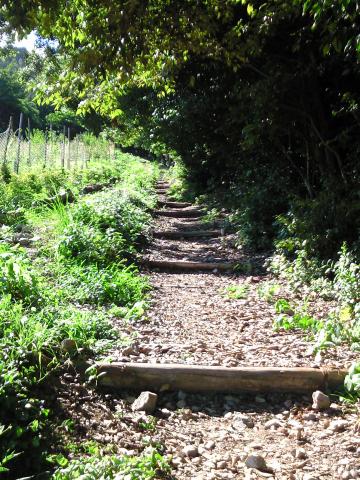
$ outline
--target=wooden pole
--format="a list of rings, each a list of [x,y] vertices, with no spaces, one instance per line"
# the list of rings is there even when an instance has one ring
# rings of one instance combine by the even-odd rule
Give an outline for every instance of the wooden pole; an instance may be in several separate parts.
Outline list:
[[[6,137],[4,153],[3,164],[6,165],[7,163],[7,155],[8,147],[10,139],[11,134],[13,130],[13,117],[11,116],[10,115],[9,124]]]
[[[29,167],[31,164],[31,125],[30,118],[28,118],[28,159],[27,163]]]
[[[46,127],[44,134],[44,159],[43,168],[45,169],[47,164],[48,148],[48,130]]]
[[[79,138],[80,137],[76,136],[75,141],[75,169],[77,169],[79,157]]]
[[[66,127],[64,124],[63,131],[63,137],[61,153],[61,167],[64,171],[65,165],[65,151],[66,133]]]
[[[50,168],[52,166],[52,162],[53,146],[53,140],[54,142],[53,135],[53,128],[51,123],[50,122],[49,129],[49,135],[48,152],[48,156]]]
[[[99,385],[119,390],[126,389],[162,391],[168,390],[172,391],[181,390],[191,392],[291,392],[303,393],[318,390],[335,389],[341,386],[347,373],[346,369],[320,369],[301,367],[286,368],[276,367],[239,367],[233,368],[189,365],[181,364],[153,364],[131,363],[100,364],[97,368]]]
[[[168,230],[170,231],[153,231],[153,238],[171,239],[178,240],[178,239],[197,238],[213,238],[221,236],[221,230],[200,230],[174,231]]]
[[[168,201],[163,201],[159,200],[158,203],[158,205],[162,207],[177,208],[184,208],[192,206],[192,204],[188,202],[184,202]]]
[[[19,171],[20,160],[21,144],[22,129],[23,123],[23,114],[21,111],[19,121],[18,136],[18,140],[17,153],[16,158],[14,164],[14,170],[18,175]]]
[[[71,134],[70,127],[68,127],[68,150],[67,165],[67,169],[70,170],[71,166],[71,162],[70,151],[71,147],[70,146],[70,142]]]

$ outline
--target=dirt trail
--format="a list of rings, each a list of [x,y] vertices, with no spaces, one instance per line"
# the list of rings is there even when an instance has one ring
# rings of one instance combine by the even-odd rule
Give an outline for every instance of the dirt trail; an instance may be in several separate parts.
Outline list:
[[[349,358],[349,352],[345,348],[332,349],[315,360],[310,343],[304,339],[304,331],[274,331],[272,326],[276,315],[273,304],[261,298],[258,291],[272,280],[262,267],[265,257],[248,253],[236,247],[234,235],[226,234],[215,224],[205,224],[199,219],[156,216],[153,229],[157,236],[144,254],[145,260],[181,261],[222,263],[231,261],[246,270],[250,268],[255,274],[247,274],[211,271],[185,271],[150,269],[145,272],[149,275],[153,290],[147,324],[142,321],[136,324],[137,340],[132,352],[124,360],[164,363],[185,363],[230,366],[324,366],[343,367],[357,357],[354,352]],[[219,236],[215,238],[183,238],[178,240],[161,238],[161,232],[191,232],[200,231],[219,231]],[[312,307],[318,316],[327,313],[328,305],[314,299]],[[283,284],[274,298],[291,298],[294,294]],[[227,292],[228,287],[239,287],[245,298],[230,298]],[[124,359],[121,351],[113,352],[116,360]],[[179,213],[195,209],[195,207],[178,208]],[[161,202],[167,201],[167,197],[160,195]],[[163,212],[169,210],[164,207]]]
[[[357,429],[357,410],[333,403],[329,409],[319,412],[312,409],[310,396],[271,394],[261,395],[189,394],[184,392],[160,393],[154,416],[132,411],[132,404],[139,392],[101,392],[85,383],[76,366],[70,362],[66,373],[62,375],[49,393],[53,398],[53,410],[58,412],[59,420],[74,421],[74,432],[80,445],[95,440],[107,451],[120,455],[138,455],[149,445],[155,445],[171,458],[171,480],[253,479],[273,478],[284,480],[341,479],[347,480],[360,478],[360,440]],[[328,365],[344,366],[353,355],[343,349],[334,350],[315,361],[302,332],[276,333],[272,330],[273,307],[259,297],[258,288],[269,280],[269,275],[260,274],[261,257],[253,257],[234,247],[234,238],[230,235],[204,239],[166,240],[159,235],[145,253],[145,258],[220,262],[232,260],[254,268],[253,274],[216,273],[212,272],[148,271],[153,289],[147,321],[124,324],[122,319],[114,320],[123,334],[135,335],[135,344],[110,353],[114,360],[138,362],[169,362],[231,366],[267,365],[271,366]],[[202,230],[204,226],[199,219],[157,217],[154,222],[155,231],[185,231]],[[231,299],[222,292],[230,285],[247,285],[244,299]],[[250,455],[259,455],[267,465],[266,472],[246,467],[246,461]],[[312,306],[318,316],[327,311],[327,306],[315,299]],[[283,284],[278,295],[293,300],[291,291]],[[207,228],[215,230],[220,226],[210,223]]]
[[[241,395],[201,395],[179,392],[160,394],[158,403],[156,432],[151,439],[165,444],[165,452],[172,455],[173,479],[253,479],[268,478],[304,480],[321,479],[345,479],[360,478],[360,441],[356,431],[356,413],[336,404],[322,413],[312,410],[310,396],[273,394],[253,396]],[[273,332],[272,325],[274,317],[273,306],[260,298],[258,292],[259,287],[270,279],[268,275],[207,272],[148,271],[153,289],[148,319],[128,328],[138,334],[132,347],[112,352],[112,359],[123,361],[163,363],[183,363],[231,366],[316,366],[325,365],[342,366],[350,360],[348,352],[340,348],[315,360],[311,352],[310,343],[305,341],[302,332]],[[230,235],[218,238],[170,240],[162,239],[159,231],[189,231],[204,229],[200,219],[188,218],[169,218],[160,214],[153,224],[157,237],[144,255],[146,259],[183,260],[214,262],[234,261],[258,267],[263,259],[251,257],[235,247],[234,238]],[[263,456],[269,468],[266,472],[247,468],[245,462],[250,454]],[[230,299],[224,290],[230,285],[245,286],[244,299]],[[112,397],[123,406],[129,404],[133,397],[124,395]],[[314,307],[325,312],[327,308],[314,300]],[[139,422],[139,415],[128,413],[133,423]],[[279,295],[291,295],[284,285]],[[161,201],[165,202],[167,197],[161,196]],[[217,225],[208,225],[212,230]]]

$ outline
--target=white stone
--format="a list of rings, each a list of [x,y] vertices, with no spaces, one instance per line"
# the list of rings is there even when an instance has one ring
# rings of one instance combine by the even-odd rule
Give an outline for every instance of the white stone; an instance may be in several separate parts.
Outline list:
[[[227,462],[223,460],[216,462],[216,469],[226,469],[227,467]]]
[[[132,410],[135,411],[144,411],[149,414],[153,413],[156,407],[158,397],[157,394],[156,394],[152,392],[146,391],[141,393],[139,397],[133,402],[132,406]]]
[[[197,447],[194,445],[187,445],[182,449],[183,454],[189,458],[194,458],[200,455]]]
[[[204,446],[205,449],[210,450],[214,449],[215,447],[215,442],[213,441],[208,441]]]
[[[307,455],[305,449],[301,448],[297,448],[295,452],[295,458],[301,460],[303,460],[307,458]]]
[[[313,392],[312,397],[313,401],[312,408],[316,410],[324,410],[329,408],[331,404],[330,398],[322,392],[320,391],[317,391]]]
[[[283,422],[277,419],[271,419],[264,424],[264,428],[267,429],[277,429],[283,426]]]
[[[346,430],[349,425],[349,424],[347,421],[343,420],[337,420],[330,423],[329,428],[332,432],[341,432],[345,430]]]

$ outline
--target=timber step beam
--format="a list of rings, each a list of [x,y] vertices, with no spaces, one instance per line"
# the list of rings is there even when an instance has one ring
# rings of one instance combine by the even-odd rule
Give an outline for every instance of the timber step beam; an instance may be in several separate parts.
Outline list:
[[[197,209],[189,210],[173,209],[175,210],[154,210],[154,214],[160,216],[179,218],[191,218],[195,217],[197,218],[205,214],[203,211]]]
[[[164,260],[145,260],[144,265],[150,268],[157,268],[161,270],[175,270],[208,271],[229,271],[234,270],[237,264],[233,262],[198,262],[186,261]]]
[[[222,393],[229,392],[281,392],[307,393],[317,390],[333,390],[341,386],[347,373],[346,369],[321,369],[301,367],[286,368],[276,367],[237,367],[233,368],[176,364],[115,363],[98,365],[97,369],[99,385],[117,390],[129,389],[159,391],[216,392]]]
[[[160,201],[159,199],[158,204],[158,205],[162,207],[177,208],[184,208],[192,206],[192,204],[188,202],[184,202],[168,201]]]
[[[176,240],[180,239],[195,238],[214,238],[222,236],[221,231],[213,230],[196,230],[192,231],[157,231],[153,232],[154,238],[171,239]]]

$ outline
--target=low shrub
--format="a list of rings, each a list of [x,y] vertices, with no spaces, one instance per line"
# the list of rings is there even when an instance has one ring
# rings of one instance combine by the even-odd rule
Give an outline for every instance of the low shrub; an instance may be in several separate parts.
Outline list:
[[[100,305],[114,304],[117,306],[124,306],[130,308],[137,302],[141,301],[149,288],[149,284],[147,278],[139,275],[138,270],[134,265],[126,266],[122,263],[118,263],[104,268],[100,268],[95,265],[79,266],[76,265],[68,266],[68,271],[62,282],[65,295],[74,299],[82,303],[90,303]]]
[[[83,478],[87,480],[108,480],[124,478],[130,480],[150,480],[161,477],[169,471],[169,465],[161,454],[156,449],[152,449],[138,457],[95,456],[73,460],[64,468],[58,469],[53,476],[53,480],[73,480]]]

